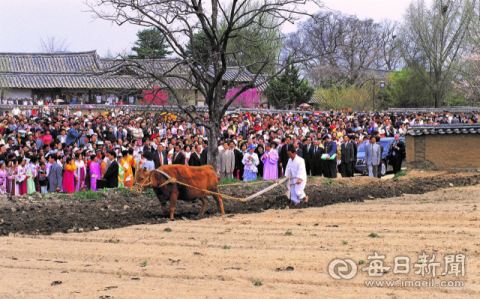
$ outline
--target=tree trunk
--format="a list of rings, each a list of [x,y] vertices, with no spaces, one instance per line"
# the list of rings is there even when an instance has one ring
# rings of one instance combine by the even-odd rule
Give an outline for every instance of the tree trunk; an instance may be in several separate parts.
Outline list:
[[[210,101],[208,101],[209,105],[209,117],[211,128],[207,133],[208,139],[208,144],[207,163],[212,166],[217,173],[219,168],[217,159],[219,151],[218,150],[219,128],[221,121],[220,110],[216,103],[218,103],[217,98],[217,94],[213,95],[214,99]]]

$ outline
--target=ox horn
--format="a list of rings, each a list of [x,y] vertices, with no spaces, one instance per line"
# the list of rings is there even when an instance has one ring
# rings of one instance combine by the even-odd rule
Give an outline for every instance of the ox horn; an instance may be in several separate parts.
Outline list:
[[[156,169],[156,171],[160,173],[166,177],[168,179],[172,178],[166,173],[160,170]]]

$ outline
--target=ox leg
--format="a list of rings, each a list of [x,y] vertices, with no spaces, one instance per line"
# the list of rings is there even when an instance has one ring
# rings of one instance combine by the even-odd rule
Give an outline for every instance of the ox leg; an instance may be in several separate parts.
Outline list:
[[[163,211],[170,212],[170,209],[166,207],[166,202],[161,202],[161,208]]]
[[[176,193],[172,193],[170,199],[170,219],[174,219],[174,214],[176,203],[178,196],[178,194]]]
[[[222,215],[225,215],[223,204],[223,202],[221,196],[214,194],[211,195],[215,198],[216,202],[217,200],[218,207]],[[218,192],[218,191],[219,190],[215,191]]]
[[[203,205],[198,215],[198,217],[204,216],[203,215],[207,207],[208,203],[208,201],[206,197],[201,197],[203,198],[200,198],[203,204]]]

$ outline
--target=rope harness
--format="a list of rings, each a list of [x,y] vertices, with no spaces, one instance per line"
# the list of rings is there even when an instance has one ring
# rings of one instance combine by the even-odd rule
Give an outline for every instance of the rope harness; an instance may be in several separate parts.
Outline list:
[[[247,201],[243,198],[238,198],[216,192],[211,191],[203,189],[201,189],[179,181],[174,178],[170,178],[167,180],[159,186],[155,186],[155,188],[160,188],[166,185],[171,183],[175,183],[203,192],[207,194],[217,195],[222,197],[231,199],[236,201],[245,202]],[[135,183],[131,189],[129,190],[132,194],[137,196],[141,195],[142,192],[144,187],[148,187],[152,186],[152,183],[149,175],[140,183]],[[150,179],[149,180],[148,184],[144,182],[148,179]],[[267,182],[269,181],[266,181],[262,182],[254,182],[257,183],[262,183]],[[230,184],[233,185],[238,185],[236,184]]]

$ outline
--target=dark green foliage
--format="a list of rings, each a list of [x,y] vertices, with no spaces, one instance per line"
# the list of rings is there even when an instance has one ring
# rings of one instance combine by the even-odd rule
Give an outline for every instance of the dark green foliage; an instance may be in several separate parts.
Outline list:
[[[270,104],[279,109],[286,109],[289,105],[289,109],[293,105],[294,108],[303,103],[308,103],[311,99],[314,92],[314,89],[308,85],[308,79],[300,79],[299,73],[299,69],[292,64],[288,67],[285,70],[278,78],[271,80],[265,92]],[[288,59],[286,63],[290,63]]]
[[[135,46],[131,49],[138,54],[136,55],[130,55],[129,58],[134,59],[163,59],[168,55],[172,53],[172,51],[168,51],[169,47],[165,42],[165,40],[161,32],[155,28],[150,29],[146,29],[138,31],[137,34],[138,40],[134,44]]]

